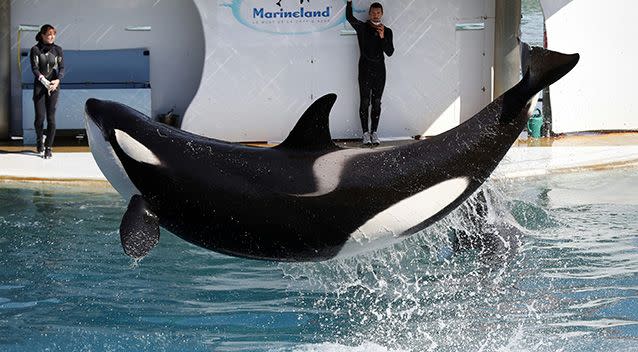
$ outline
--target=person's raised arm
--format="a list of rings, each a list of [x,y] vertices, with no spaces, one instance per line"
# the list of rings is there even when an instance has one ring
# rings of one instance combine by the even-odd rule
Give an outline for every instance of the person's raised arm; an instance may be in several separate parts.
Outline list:
[[[361,21],[354,17],[353,13],[352,0],[348,0],[347,2],[346,11],[346,18],[347,20],[355,30],[358,30],[358,28],[365,23]]]

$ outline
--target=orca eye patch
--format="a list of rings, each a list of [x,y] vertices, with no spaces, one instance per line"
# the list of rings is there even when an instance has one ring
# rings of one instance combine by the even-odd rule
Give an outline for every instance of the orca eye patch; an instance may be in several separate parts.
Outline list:
[[[123,151],[131,158],[139,162],[154,165],[161,165],[160,161],[157,157],[151,150],[125,132],[118,129],[114,129],[115,133],[116,141]]]

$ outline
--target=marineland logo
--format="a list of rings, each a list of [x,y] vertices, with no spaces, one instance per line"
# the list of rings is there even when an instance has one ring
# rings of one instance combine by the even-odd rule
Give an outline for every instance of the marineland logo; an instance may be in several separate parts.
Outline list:
[[[267,11],[263,8],[253,8],[253,19],[259,18],[266,19],[270,19],[297,18],[331,18],[331,7],[326,7],[324,11],[309,11],[302,7],[296,11],[286,11],[280,7],[279,11]]]
[[[338,0],[286,0],[272,1],[256,0],[233,0],[232,3],[223,3],[222,6],[231,8],[233,15],[238,22],[254,30],[274,34],[292,35],[297,34],[306,34],[323,31],[337,26],[345,21],[345,17],[340,9],[344,7],[344,0]]]

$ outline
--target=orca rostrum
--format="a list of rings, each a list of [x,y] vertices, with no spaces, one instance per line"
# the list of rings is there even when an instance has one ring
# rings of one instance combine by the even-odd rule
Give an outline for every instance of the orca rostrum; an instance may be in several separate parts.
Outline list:
[[[320,261],[383,247],[424,229],[450,212],[476,191],[489,176],[525,127],[532,110],[531,101],[537,93],[569,72],[579,60],[579,54],[567,55],[535,47],[531,53],[531,65],[521,81],[466,122],[439,135],[409,144],[383,148],[340,148],[332,142],[329,130],[329,113],[336,99],[336,94],[328,94],[316,100],[301,117],[286,139],[273,148],[254,147],[203,137],[154,121],[141,113],[117,102],[89,99],[86,103],[87,129],[92,153],[103,173],[119,193],[130,201],[120,226],[121,240],[125,253],[135,258],[144,257],[159,241],[160,226],[195,245],[225,254],[250,258],[284,261]]]

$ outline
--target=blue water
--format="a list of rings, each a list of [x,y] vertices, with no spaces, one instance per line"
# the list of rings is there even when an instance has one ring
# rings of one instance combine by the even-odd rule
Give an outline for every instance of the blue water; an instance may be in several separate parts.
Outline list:
[[[638,169],[569,174],[525,180],[491,181],[484,188],[488,195],[489,212],[482,223],[515,226],[515,230],[500,232],[494,245],[473,249],[456,249],[450,239],[451,227],[477,234],[473,219],[475,201],[471,201],[430,229],[391,248],[345,260],[311,264],[286,264],[238,259],[203,250],[162,231],[160,244],[138,264],[123,255],[117,230],[126,204],[113,190],[12,183],[0,184],[0,351],[394,351],[638,351]],[[523,0],[522,39],[536,46],[542,43],[542,15],[537,1]]]
[[[501,233],[507,244],[489,251],[466,249],[454,250],[449,239],[449,227],[473,230],[467,215],[472,212],[472,201],[430,229],[393,247],[351,259],[311,264],[286,264],[239,259],[210,252],[191,245],[164,231],[158,246],[138,264],[123,255],[117,230],[126,205],[113,191],[20,184],[0,185],[0,351],[211,351],[395,351],[638,351],[638,176],[638,169],[560,175],[526,180],[492,181],[487,184],[489,211],[484,222],[518,224],[511,238]]]
[[[543,46],[543,23],[544,19],[541,6],[538,0],[521,0],[521,7],[522,16],[521,21],[521,40],[533,46]]]

